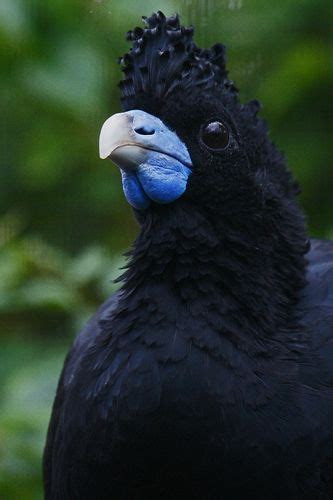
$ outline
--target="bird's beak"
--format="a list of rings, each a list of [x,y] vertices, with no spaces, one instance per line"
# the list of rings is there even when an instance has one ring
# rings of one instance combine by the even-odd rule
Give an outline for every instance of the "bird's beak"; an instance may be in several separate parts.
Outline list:
[[[176,134],[167,127],[164,124],[160,119],[141,110],[133,110],[127,112],[115,114],[106,120],[101,129],[99,143],[100,158],[104,159],[109,157],[121,168],[139,165],[146,154],[147,155],[149,150],[159,152],[171,156],[190,168],[191,161],[186,147]]]
[[[102,127],[99,142],[99,150],[101,159],[109,158],[121,168],[126,169],[134,168],[143,161],[146,153],[145,149],[149,144],[149,137],[145,144],[144,137],[139,134],[135,131],[134,116],[128,113],[117,113],[106,120]]]
[[[177,198],[184,192],[191,167],[191,160],[186,147],[176,134],[165,125],[160,119],[141,110],[133,110],[127,112],[115,114],[106,120],[102,127],[99,142],[100,158],[110,158],[121,170],[125,194],[129,202],[137,208],[144,208],[149,205],[148,199],[161,203],[167,203]]]

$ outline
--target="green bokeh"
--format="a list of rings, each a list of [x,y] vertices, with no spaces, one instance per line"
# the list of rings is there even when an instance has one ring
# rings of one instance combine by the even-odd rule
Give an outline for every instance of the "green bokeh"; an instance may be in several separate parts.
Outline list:
[[[230,75],[241,90],[241,100],[257,98],[263,103],[262,114],[270,124],[271,136],[287,156],[289,165],[303,188],[301,201],[308,217],[310,234],[323,237],[333,236],[332,102],[333,74],[332,40],[333,6],[331,0],[281,0],[277,2],[262,0],[153,1],[77,0],[1,0],[0,5],[0,57],[2,73],[0,82],[2,127],[0,171],[0,497],[10,500],[42,498],[40,460],[51,403],[64,354],[74,334],[114,287],[112,281],[123,261],[120,256],[134,238],[137,228],[130,210],[123,197],[117,170],[98,158],[97,141],[100,127],[106,117],[120,110],[117,83],[121,75],[116,60],[127,48],[123,33],[140,22],[140,16],[159,9],[168,14],[178,11],[185,22],[195,25],[197,44],[208,46],[220,40],[228,49]]]

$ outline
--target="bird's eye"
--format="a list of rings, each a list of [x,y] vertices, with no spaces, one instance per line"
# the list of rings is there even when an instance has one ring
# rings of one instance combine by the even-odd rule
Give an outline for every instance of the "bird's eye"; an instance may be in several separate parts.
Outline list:
[[[229,142],[229,130],[224,124],[219,121],[213,121],[206,124],[202,127],[201,134],[201,138],[204,144],[210,149],[215,150],[219,150],[224,149],[228,146]]]

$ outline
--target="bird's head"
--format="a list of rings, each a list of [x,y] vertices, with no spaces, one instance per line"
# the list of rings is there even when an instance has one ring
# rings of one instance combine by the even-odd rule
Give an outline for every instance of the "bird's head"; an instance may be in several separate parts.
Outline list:
[[[102,128],[100,136],[100,158],[109,158],[120,167],[125,195],[130,204],[139,211],[147,212],[165,204],[174,204],[184,199],[202,211],[225,217],[246,221],[251,215],[255,218],[279,205],[278,200],[288,203],[295,198],[297,187],[285,166],[282,155],[277,151],[269,139],[265,122],[256,116],[260,106],[256,100],[242,105],[238,99],[238,91],[227,75],[224,45],[218,44],[209,49],[199,49],[193,41],[193,29],[180,26],[178,15],[167,18],[160,12],[144,19],[146,28],[136,28],[127,35],[133,45],[130,51],[121,58],[124,77],[120,83],[122,104],[124,112],[116,114],[107,119]]]
[[[305,254],[308,248],[304,219],[296,200],[298,189],[281,155],[270,140],[265,122],[257,116],[260,107],[257,101],[240,104],[236,87],[228,77],[224,46],[218,43],[209,49],[199,49],[193,41],[193,29],[181,26],[177,15],[167,18],[160,11],[145,19],[146,29],[136,28],[127,35],[133,47],[121,60],[124,77],[120,84],[123,111],[107,119],[102,128],[100,138],[100,153],[102,158],[109,158],[120,167],[125,196],[134,209],[142,228],[132,251],[128,269],[122,278],[129,289],[136,289],[143,281],[161,275],[172,282],[184,300],[191,298],[194,308],[204,305],[203,316],[208,306],[221,312],[226,307],[236,311],[235,324],[244,320],[247,330],[273,332],[295,315],[294,306],[305,283]],[[237,336],[240,329],[229,324],[227,330]],[[243,320],[238,319],[241,310]]]

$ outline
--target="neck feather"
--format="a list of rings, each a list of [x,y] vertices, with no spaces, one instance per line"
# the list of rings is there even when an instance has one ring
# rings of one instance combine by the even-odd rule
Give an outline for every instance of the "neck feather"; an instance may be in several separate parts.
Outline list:
[[[127,270],[120,279],[123,283],[124,296],[132,296],[144,289],[146,295],[153,294],[157,284],[161,285],[181,303],[187,306],[189,313],[208,322],[216,330],[244,348],[244,335],[252,345],[260,345],[265,339],[269,342],[279,340],[286,330],[297,332],[297,304],[302,290],[305,285],[305,271],[306,263],[304,255],[307,250],[307,239],[305,235],[303,217],[280,210],[278,219],[268,215],[267,221],[248,220],[241,224],[231,224],[227,221],[213,219],[196,209],[185,199],[172,206],[160,206],[146,214],[138,237],[131,252]],[[290,342],[298,343],[297,334],[289,336]]]

